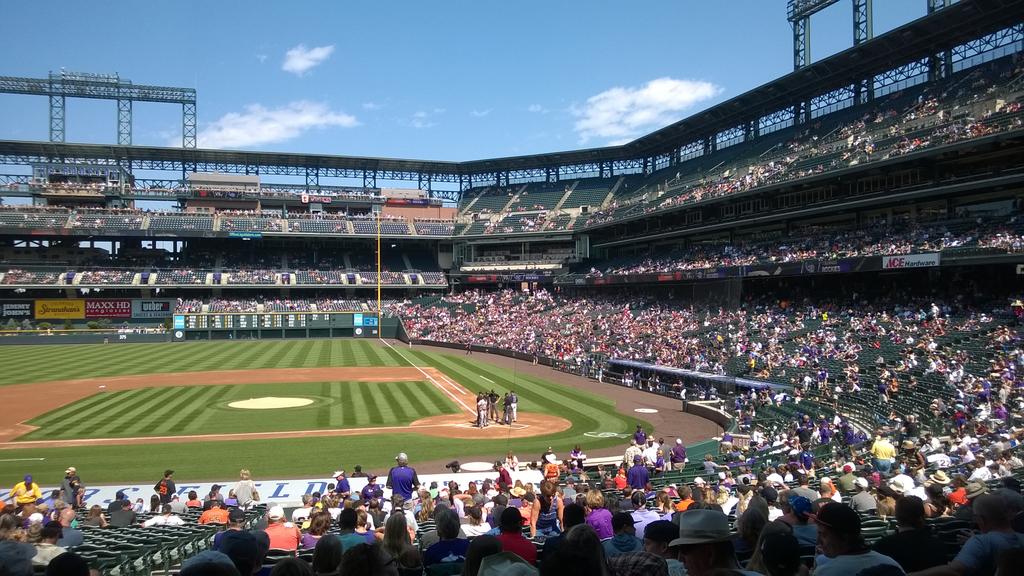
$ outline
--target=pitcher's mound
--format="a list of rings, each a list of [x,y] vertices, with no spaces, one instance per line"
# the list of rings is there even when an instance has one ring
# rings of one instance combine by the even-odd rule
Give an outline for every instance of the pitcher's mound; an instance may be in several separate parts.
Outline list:
[[[297,397],[262,397],[232,402],[227,405],[232,408],[260,410],[271,409],[292,408],[306,406],[314,403],[313,399]]]

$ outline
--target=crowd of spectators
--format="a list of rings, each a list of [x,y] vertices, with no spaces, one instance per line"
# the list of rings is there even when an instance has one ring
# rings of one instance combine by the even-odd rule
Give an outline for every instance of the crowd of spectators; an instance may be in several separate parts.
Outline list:
[[[1014,61],[1008,70],[1000,74],[998,66],[972,72],[967,79],[951,86],[930,87],[908,102],[898,93],[890,97],[895,104],[882,103],[877,110],[865,112],[860,118],[835,128],[823,126],[805,131],[778,148],[777,153],[731,162],[715,174],[702,174],[693,182],[694,175],[677,174],[658,183],[646,193],[633,193],[627,198],[614,200],[589,216],[587,225],[596,225],[624,217],[641,215],[681,205],[743,192],[762,186],[805,177],[837,169],[907,154],[930,147],[979,137],[1024,126],[1024,120],[1019,116],[1020,102],[1000,99],[999,87],[1020,76],[1024,70],[1018,61]]]
[[[1019,252],[1023,246],[1018,224],[1014,218],[1010,220],[975,220],[922,223],[904,220],[888,224],[883,223],[851,230],[824,229],[813,227],[783,236],[782,232],[761,236],[745,241],[728,241],[695,244],[659,257],[630,258],[625,262],[593,266],[587,275],[597,276],[663,272],[770,263],[778,263],[808,260],[835,260],[841,258],[938,252],[948,249],[973,246],[1005,250],[1009,253]]]

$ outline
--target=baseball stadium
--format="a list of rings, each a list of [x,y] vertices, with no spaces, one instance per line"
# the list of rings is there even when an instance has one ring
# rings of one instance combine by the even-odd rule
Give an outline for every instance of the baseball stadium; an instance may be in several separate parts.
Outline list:
[[[1024,0],[914,0],[917,12],[865,0],[745,1],[752,20],[770,13],[792,33],[778,37],[745,22],[756,36],[687,61],[638,64],[648,83],[627,72],[597,81],[601,93],[538,100],[548,76],[516,78],[530,89],[512,122],[496,106],[454,111],[375,92],[376,75],[348,84],[335,45],[291,44],[266,90],[345,93],[349,113],[306,98],[272,109],[239,92],[256,89],[230,74],[209,88],[212,115],[199,121],[206,88],[182,87],[182,68],[125,64],[131,75],[69,71],[64,62],[117,63],[85,41],[74,59],[40,45],[28,63],[54,62],[47,75],[0,57],[13,76],[0,76],[0,192],[0,575],[446,575],[539,574],[664,575],[1020,574],[1024,537]],[[480,39],[480,54],[449,55],[449,39],[416,48],[398,23],[392,46],[356,42],[344,50],[403,50],[410,63],[442,53],[469,67],[480,56],[513,66],[516,59]],[[760,44],[785,47],[794,65],[757,80]],[[849,14],[837,25],[839,5],[853,12],[852,42],[815,61],[810,47],[849,36]],[[271,49],[262,44],[240,69],[270,70]],[[186,76],[216,63],[185,47]],[[721,86],[737,58],[748,63],[739,88]],[[95,116],[116,117],[116,144],[103,140]],[[575,50],[581,34],[549,56],[595,63]],[[532,127],[537,141],[563,151],[520,153]],[[579,139],[575,149],[551,136],[560,122]],[[595,7],[579,30],[615,20]],[[36,44],[14,38],[7,53],[28,55]],[[460,159],[419,160],[438,151]],[[521,58],[548,58],[530,47]]]

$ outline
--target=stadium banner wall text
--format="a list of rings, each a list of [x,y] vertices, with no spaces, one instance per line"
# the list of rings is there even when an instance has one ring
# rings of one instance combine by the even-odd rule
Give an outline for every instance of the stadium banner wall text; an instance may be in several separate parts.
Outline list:
[[[885,256],[882,260],[882,270],[904,269],[940,266],[940,253],[932,253],[930,254],[914,254],[898,256]]]
[[[85,301],[81,299],[47,299],[43,300],[35,300],[34,309],[34,315],[37,320],[80,320],[85,318]]]
[[[132,300],[131,317],[136,319],[155,318],[167,318],[173,315],[175,304],[175,300],[166,299],[160,300],[146,300],[136,299]]]
[[[34,313],[32,300],[21,300],[19,301],[5,301],[0,304],[0,318],[21,320],[26,319],[31,319]]]
[[[57,299],[0,300],[0,318],[20,320],[34,319],[39,320],[83,320],[106,319],[116,320],[141,319],[160,319],[172,317],[176,301],[171,299]]]

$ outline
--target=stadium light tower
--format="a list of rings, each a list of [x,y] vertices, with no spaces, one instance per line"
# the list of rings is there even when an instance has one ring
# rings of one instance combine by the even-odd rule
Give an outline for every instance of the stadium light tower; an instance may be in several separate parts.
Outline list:
[[[196,148],[196,90],[191,88],[141,85],[122,79],[116,74],[110,75],[69,72],[62,70],[58,72],[50,72],[46,79],[0,76],[0,93],[36,95],[49,97],[50,123],[50,142],[65,142],[65,102],[68,97],[117,100],[118,145],[132,145],[132,114],[133,102],[150,102],[182,104],[183,148]]]
[[[836,3],[840,0],[789,0],[787,7],[787,18],[793,27],[794,70],[798,70],[811,63],[811,16]],[[852,0],[853,8],[853,37],[854,46],[873,38],[872,20],[872,0]],[[937,0],[928,0],[932,2]]]

